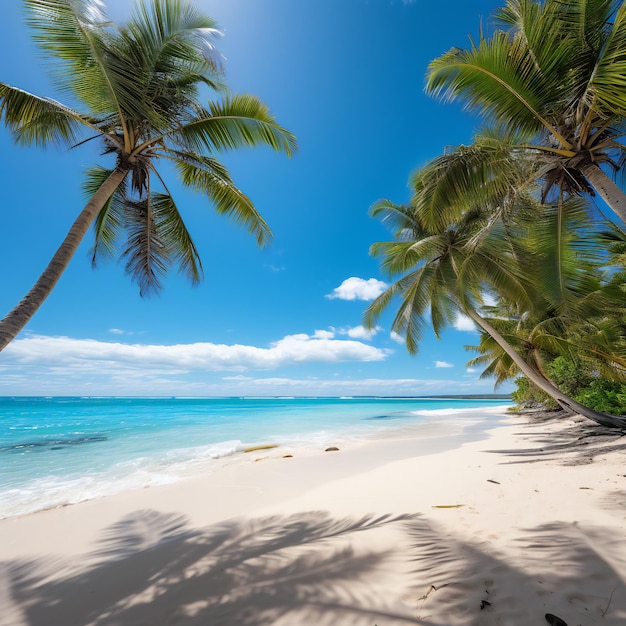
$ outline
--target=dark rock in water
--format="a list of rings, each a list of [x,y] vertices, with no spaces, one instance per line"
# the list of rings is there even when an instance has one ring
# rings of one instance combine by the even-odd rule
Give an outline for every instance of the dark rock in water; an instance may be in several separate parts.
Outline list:
[[[27,450],[47,449],[52,450],[59,450],[70,446],[105,441],[109,438],[103,435],[93,435],[63,439],[45,439],[21,443],[8,446],[0,447],[0,452],[10,451],[19,452]]]
[[[333,451],[339,451],[339,448],[337,447],[332,446],[325,449],[326,452]]]
[[[567,626],[566,622],[560,618],[552,614],[545,614],[545,618],[548,623],[552,626]]]

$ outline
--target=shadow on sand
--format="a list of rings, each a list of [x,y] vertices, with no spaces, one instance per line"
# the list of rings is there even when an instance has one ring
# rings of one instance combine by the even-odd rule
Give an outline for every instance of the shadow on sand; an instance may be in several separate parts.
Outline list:
[[[506,450],[489,450],[489,452],[503,454],[517,459],[514,463],[530,463],[542,461],[546,459],[557,459],[561,465],[575,465],[591,463],[596,457],[618,451],[626,451],[626,431],[601,426],[581,417],[576,418],[575,423],[557,431],[542,431],[537,428],[544,424],[553,423],[568,417],[565,412],[550,412],[550,413],[531,415],[529,427],[533,429],[518,433],[521,437],[532,440],[532,447]]]
[[[109,528],[98,547],[86,560],[10,562],[0,563],[0,597],[9,600],[0,617],[2,626],[162,626],[175,624],[213,626],[320,626],[479,625],[484,626],[545,624],[544,613],[558,613],[569,626],[593,624],[622,625],[626,616],[626,588],[613,568],[618,540],[606,532],[561,523],[521,532],[513,561],[497,554],[485,539],[468,545],[418,515],[384,516],[336,519],[322,512],[229,521],[202,529],[192,528],[184,517],[149,511],[138,511]]]

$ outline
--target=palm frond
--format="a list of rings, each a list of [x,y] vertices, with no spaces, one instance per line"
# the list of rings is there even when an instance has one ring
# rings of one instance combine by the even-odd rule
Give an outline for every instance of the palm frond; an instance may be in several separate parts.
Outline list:
[[[58,102],[49,98],[43,98],[0,82],[0,113],[4,118],[5,125],[12,133],[17,143],[44,146],[49,144],[70,145],[76,141],[82,128],[86,127],[98,131],[88,118]]]
[[[416,354],[425,333],[430,326],[429,318],[426,314],[429,309],[432,294],[431,289],[433,279],[436,278],[436,267],[432,265],[426,265],[409,274],[398,281],[398,291],[402,294],[402,299],[396,315],[391,326],[392,330],[405,338],[406,347],[410,354]]]
[[[251,201],[234,183],[225,167],[213,158],[195,156],[179,152],[172,151],[167,154],[174,160],[184,185],[197,192],[205,194],[214,205],[217,212],[229,216],[233,221],[246,227],[249,232],[255,235],[258,245],[264,245],[271,239],[272,235],[268,225],[258,212]]]
[[[370,216],[378,218],[393,231],[393,235],[395,239],[401,241],[418,239],[427,234],[423,226],[420,222],[417,213],[413,205],[401,205],[394,203],[388,199],[381,199],[372,205],[370,209]]]
[[[597,59],[589,86],[589,96],[594,98],[598,111],[620,116],[626,115],[626,97],[624,93],[626,86],[626,5],[621,2],[614,14],[613,24],[607,34],[594,51]],[[599,11],[599,17],[596,21],[604,20],[603,24],[596,25],[595,30],[606,28],[606,23],[614,5],[606,0],[599,2],[587,2],[587,4],[600,7],[604,11]]]
[[[46,55],[51,55],[63,61],[64,65],[55,67],[54,76],[57,86],[63,91],[73,93],[96,114],[105,114],[119,109],[115,95],[115,78],[106,63],[107,46],[112,28],[112,24],[103,12],[103,3],[98,0],[24,0],[28,12],[27,23],[32,29],[34,39]]]
[[[478,207],[499,206],[508,195],[521,192],[533,179],[532,173],[527,171],[527,166],[536,172],[541,164],[520,146],[502,137],[498,140],[481,134],[472,145],[451,148],[412,175],[411,186],[414,191],[412,202],[422,222],[429,228],[440,229],[458,220],[464,212],[474,211]]]
[[[137,42],[145,57],[146,65],[160,72],[179,72],[181,64],[199,68],[210,75],[220,72],[222,68],[222,57],[213,43],[221,34],[217,24],[212,18],[201,13],[189,2],[178,0],[157,0],[148,3],[142,0],[136,7],[133,17],[127,25],[128,31]]]
[[[495,122],[512,131],[521,130],[531,132],[546,130],[559,139],[562,146],[569,148],[570,144],[546,116],[546,109],[551,108],[547,100],[558,102],[564,89],[563,76],[554,71],[547,75],[533,65],[523,53],[524,44],[502,31],[496,31],[490,39],[481,38],[477,45],[465,50],[454,48],[429,64],[427,79],[427,92],[449,101],[462,97],[467,107],[477,111],[487,120]],[[553,68],[562,65],[570,51],[568,47],[556,45],[554,52]]]
[[[381,265],[383,270],[391,276],[395,276],[413,269],[418,265],[426,263],[434,256],[442,251],[442,244],[440,238],[433,236],[417,240],[384,242],[378,242],[372,245],[370,249],[370,254],[375,257],[382,257]]]
[[[368,306],[365,311],[363,317],[363,326],[368,329],[374,328],[383,312],[389,305],[394,297],[398,294],[399,285],[395,283],[391,285]]]
[[[156,230],[160,242],[167,253],[167,257],[171,263],[178,266],[179,271],[185,275],[194,285],[202,281],[203,271],[202,264],[196,247],[184,223],[174,200],[168,193],[153,193],[151,203],[154,216]]]
[[[193,152],[202,153],[207,150],[211,153],[217,150],[224,150],[261,145],[266,145],[275,150],[284,152],[289,156],[293,154],[296,148],[296,140],[293,134],[278,125],[266,106],[257,97],[246,95],[235,95],[210,104],[209,109],[203,109],[198,111],[195,119],[186,123],[182,127],[167,134],[165,138],[176,142],[182,141],[184,146]]]
[[[152,201],[153,197],[150,195],[139,201],[127,199],[125,216],[128,235],[126,246],[122,253],[122,257],[126,259],[126,271],[134,282],[139,286],[140,296],[145,297],[159,292],[162,286],[161,279],[165,276],[170,260],[167,249],[160,237]]]
[[[598,264],[603,260],[603,254],[598,244],[590,237],[586,236],[589,218],[586,204],[578,198],[570,201],[544,205],[542,213],[533,221],[532,230],[526,244],[533,248],[534,272],[543,295],[551,307],[562,313],[573,310],[581,305],[584,294],[599,289],[598,274]]]
[[[132,121],[132,132],[139,135],[142,143],[193,118],[198,105],[199,85],[204,84],[215,90],[224,91],[225,87],[220,78],[219,56],[212,41],[220,34],[213,19],[200,13],[190,2],[179,0],[157,0],[153,2],[140,2],[128,24],[120,29],[118,36],[109,42],[107,63],[115,79],[116,91],[125,115]]]
[[[125,227],[128,233],[127,243],[122,255],[126,260],[126,271],[139,286],[141,297],[157,293],[162,287],[161,279],[166,275],[169,266],[174,265],[195,285],[202,279],[202,265],[195,245],[184,224],[173,198],[167,193],[152,192],[140,200],[125,199]]]
[[[125,180],[109,198],[96,218],[94,225],[94,243],[91,250],[92,260],[92,267],[96,266],[98,259],[104,256],[112,256],[116,255],[118,243],[120,242],[125,225],[126,198],[127,188]],[[97,166],[88,170],[83,185],[83,189],[88,198],[94,195],[113,172],[112,170]]]

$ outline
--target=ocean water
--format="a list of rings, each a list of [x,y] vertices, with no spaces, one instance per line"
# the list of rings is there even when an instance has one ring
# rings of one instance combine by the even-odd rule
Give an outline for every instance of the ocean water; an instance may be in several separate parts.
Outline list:
[[[0,399],[0,518],[11,517],[137,488],[170,483],[192,475],[217,469],[225,458],[236,460],[249,447],[266,444],[308,448],[364,439],[392,429],[421,428],[427,437],[434,425],[453,422],[460,431],[476,422],[476,410],[506,405],[502,400],[350,398],[72,398],[14,397]]]

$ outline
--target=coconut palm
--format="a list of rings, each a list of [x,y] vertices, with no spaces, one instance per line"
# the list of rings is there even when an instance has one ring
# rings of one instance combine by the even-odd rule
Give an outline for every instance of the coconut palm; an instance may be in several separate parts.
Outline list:
[[[490,320],[484,313],[483,293],[489,292],[498,296],[508,303],[512,312],[521,319],[541,305],[545,307],[545,298],[533,283],[542,277],[537,269],[550,255],[555,256],[552,281],[556,283],[547,301],[562,315],[600,314],[601,303],[592,297],[580,299],[580,288],[593,279],[584,264],[575,264],[563,253],[570,248],[556,238],[555,227],[565,233],[564,207],[574,214],[581,210],[580,206],[569,207],[559,203],[545,214],[554,216],[550,225],[539,229],[546,237],[545,241],[557,241],[559,250],[552,252],[553,246],[544,246],[546,253],[535,258],[535,272],[529,273],[531,262],[523,248],[519,230],[529,228],[527,223],[507,223],[502,217],[507,213],[491,209],[476,209],[464,213],[458,222],[444,229],[430,229],[421,222],[419,212],[409,205],[397,205],[385,199],[373,207],[372,214],[394,223],[396,240],[372,245],[372,254],[382,257],[382,267],[392,275],[402,275],[367,308],[363,323],[369,327],[375,326],[381,314],[398,295],[400,304],[392,324],[392,330],[405,337],[409,352],[416,353],[426,328],[432,327],[436,336],[461,313],[471,318],[499,347],[507,355],[492,367],[495,374],[503,378],[516,368],[562,406],[604,425],[622,427],[626,424],[623,419],[598,412],[581,405],[558,389],[542,372],[538,362],[529,358],[518,334],[511,331],[512,320]],[[514,202],[533,203],[533,199],[519,195]]]
[[[271,235],[269,227],[215,156],[220,151],[263,144],[290,155],[295,148],[295,137],[277,124],[264,104],[250,95],[230,95],[221,81],[222,67],[213,42],[218,33],[214,20],[198,12],[188,0],[141,0],[126,25],[117,25],[107,20],[101,0],[24,0],[34,38],[47,57],[55,59],[54,76],[57,86],[70,99],[67,105],[0,82],[0,110],[17,143],[43,146],[54,144],[73,145],[97,139],[103,154],[114,158],[111,167],[95,166],[87,172],[84,187],[90,198],[42,275],[24,299],[0,322],[0,349],[4,348],[30,319],[54,287],[90,226],[95,223],[94,263],[101,255],[120,253],[133,280],[138,283],[142,296],[158,290],[169,266],[176,266],[194,283],[202,279],[202,262],[158,165],[172,163],[185,187],[206,195],[219,214],[225,214],[244,226],[263,245]],[[204,105],[200,98],[202,90],[217,97]]]
[[[529,233],[522,243],[534,259],[533,267],[528,267],[526,271],[536,277],[542,297],[533,310],[520,315],[503,300],[489,309],[493,325],[529,364],[550,379],[550,364],[559,356],[571,363],[580,363],[583,372],[591,372],[607,380],[626,383],[626,335],[623,260],[621,256],[626,236],[621,230],[610,226],[604,231],[600,228],[572,233],[577,228],[570,221],[560,220],[554,212],[550,226],[546,227],[544,214],[543,225]],[[474,366],[485,366],[484,376],[494,376],[497,385],[518,375],[518,369],[507,354],[488,334],[481,332],[479,345],[466,347],[480,354],[467,365]],[[578,271],[581,266],[586,266],[584,272]],[[609,249],[609,254],[598,254]]]
[[[478,112],[490,125],[497,125],[498,132],[490,136],[490,143],[462,148],[472,159],[473,190],[481,189],[483,183],[506,186],[506,167],[523,158],[534,164],[534,174],[544,182],[544,196],[553,188],[567,194],[599,194],[621,220],[626,224],[626,195],[609,174],[622,170],[626,160],[626,150],[621,140],[626,129],[626,3],[615,0],[509,0],[496,15],[499,27],[490,38],[482,36],[467,49],[454,48],[430,63],[426,91],[449,100],[462,99],[468,109]],[[463,177],[462,160],[442,159],[437,178],[450,196],[464,186],[454,182]],[[457,203],[450,203],[446,209],[458,208]]]

